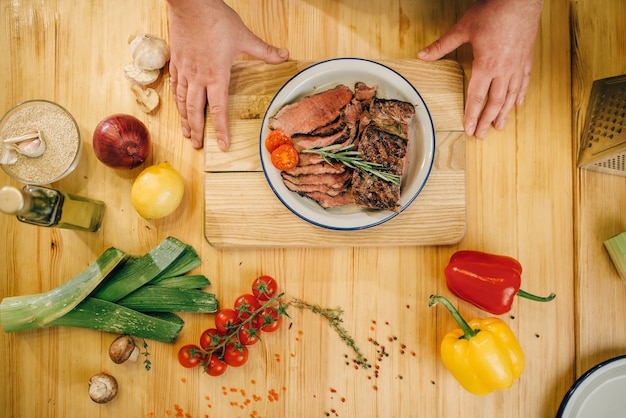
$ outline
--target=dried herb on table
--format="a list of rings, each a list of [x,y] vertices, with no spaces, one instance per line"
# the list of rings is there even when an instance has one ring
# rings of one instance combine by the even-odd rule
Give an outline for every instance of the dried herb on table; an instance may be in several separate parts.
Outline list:
[[[320,315],[329,321],[329,325],[337,332],[343,342],[355,352],[355,364],[363,368],[367,369],[371,368],[371,365],[356,344],[355,340],[351,337],[348,331],[342,325],[343,321],[342,316],[344,312],[339,308],[330,309],[328,308],[321,308],[320,306],[311,304],[296,298],[289,300],[288,306],[293,306],[302,310],[307,309],[312,312]]]

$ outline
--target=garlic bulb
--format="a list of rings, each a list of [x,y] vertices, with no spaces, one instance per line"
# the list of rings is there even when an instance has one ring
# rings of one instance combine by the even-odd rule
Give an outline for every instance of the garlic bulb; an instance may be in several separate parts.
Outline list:
[[[158,36],[149,34],[140,34],[133,39],[130,44],[130,51],[133,58],[133,62],[136,67],[142,70],[157,70],[163,68],[170,58],[170,49],[166,42]]]

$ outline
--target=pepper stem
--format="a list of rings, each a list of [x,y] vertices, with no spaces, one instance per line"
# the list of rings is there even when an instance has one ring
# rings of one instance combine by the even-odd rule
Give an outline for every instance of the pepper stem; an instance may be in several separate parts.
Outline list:
[[[447,308],[463,332],[464,334],[462,338],[464,338],[468,340],[476,335],[479,331],[471,328],[467,322],[458,311],[445,297],[436,295],[431,295],[429,299],[429,307],[435,306],[436,304],[441,303]]]
[[[535,295],[527,292],[521,289],[519,289],[517,293],[518,296],[535,301],[542,302],[548,302],[552,300],[556,297],[556,293],[552,293],[548,296],[544,297]]]

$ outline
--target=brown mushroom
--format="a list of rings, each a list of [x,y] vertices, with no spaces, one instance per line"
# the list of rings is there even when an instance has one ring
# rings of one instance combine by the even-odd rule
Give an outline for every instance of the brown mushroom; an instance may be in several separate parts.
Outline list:
[[[118,389],[118,385],[116,379],[111,375],[104,373],[100,373],[93,376],[89,379],[89,395],[92,400],[97,403],[106,403],[112,400],[117,395]]]
[[[127,335],[122,335],[115,339],[112,343],[109,349],[109,355],[111,359],[114,363],[119,364],[123,363],[128,360],[134,362],[138,357],[139,353],[139,349],[136,345],[134,340],[131,336]]]

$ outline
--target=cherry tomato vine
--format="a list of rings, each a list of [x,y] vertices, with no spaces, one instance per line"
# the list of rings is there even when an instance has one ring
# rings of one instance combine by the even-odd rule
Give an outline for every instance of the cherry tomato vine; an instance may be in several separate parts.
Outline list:
[[[252,284],[251,293],[245,293],[236,298],[232,308],[222,308],[215,314],[215,327],[206,329],[200,336],[198,344],[186,344],[178,351],[178,360],[183,367],[190,368],[200,365],[209,376],[221,376],[229,367],[239,367],[247,363],[250,347],[260,341],[263,334],[277,331],[280,327],[284,316],[288,317],[287,308],[292,307],[302,310],[306,309],[326,319],[345,344],[353,350],[356,357],[353,362],[362,368],[369,369],[371,365],[362,353],[355,341],[343,326],[343,312],[340,308],[326,309],[299,299],[284,300],[284,293],[279,293],[276,280],[272,276],[263,275],[256,278]]]

